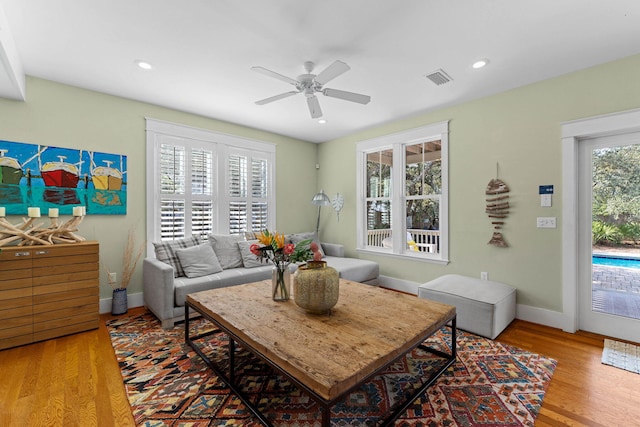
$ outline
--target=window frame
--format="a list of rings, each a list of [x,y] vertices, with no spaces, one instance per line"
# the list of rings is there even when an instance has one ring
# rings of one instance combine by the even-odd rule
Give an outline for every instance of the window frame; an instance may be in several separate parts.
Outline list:
[[[448,170],[449,120],[440,122],[362,141],[357,144],[356,187],[357,196],[356,215],[357,228],[356,247],[357,251],[407,259],[412,259],[446,265],[449,261],[449,236],[448,203],[449,197]],[[441,140],[441,175],[442,185],[440,199],[439,229],[440,235],[439,239],[440,253],[416,252],[407,250],[406,225],[406,217],[405,170],[406,166],[405,151],[406,146],[434,140]],[[392,211],[392,223],[394,227],[398,223],[400,232],[392,233],[392,248],[367,245],[367,154],[379,151],[392,148],[393,154],[391,207]]]
[[[219,234],[229,234],[229,195],[227,191],[229,176],[228,170],[229,164],[228,160],[229,154],[241,152],[245,154],[267,160],[268,165],[267,202],[268,217],[267,222],[270,229],[274,229],[276,222],[276,196],[275,173],[276,167],[275,144],[234,135],[182,125],[155,119],[146,118],[146,173],[147,235],[148,249],[149,253],[154,253],[153,242],[160,242],[160,219],[158,214],[162,195],[158,177],[160,164],[160,145],[166,137],[177,139],[188,148],[204,148],[213,152],[213,168],[214,172],[211,198],[213,205],[213,214],[212,233]],[[185,200],[191,200],[191,195],[185,195]]]

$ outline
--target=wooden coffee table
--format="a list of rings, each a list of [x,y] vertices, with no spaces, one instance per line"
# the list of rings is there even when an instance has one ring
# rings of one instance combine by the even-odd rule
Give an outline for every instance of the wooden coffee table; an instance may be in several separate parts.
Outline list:
[[[443,358],[442,366],[434,370],[417,391],[388,416],[382,425],[390,424],[455,361],[456,317],[455,307],[380,288],[340,279],[340,294],[338,303],[328,315],[311,315],[299,308],[294,301],[280,302],[271,301],[271,280],[194,293],[187,296],[185,307],[185,340],[196,352],[227,384],[264,425],[271,426],[267,418],[250,401],[236,381],[234,356],[236,343],[247,349],[270,365],[312,396],[322,408],[322,426],[330,426],[330,408],[355,389],[416,347],[423,349]],[[221,331],[229,336],[229,370],[225,372],[205,355],[196,341]],[[426,347],[423,342],[450,321],[452,327],[450,354]],[[189,317],[191,308],[216,325],[217,330],[190,337]]]

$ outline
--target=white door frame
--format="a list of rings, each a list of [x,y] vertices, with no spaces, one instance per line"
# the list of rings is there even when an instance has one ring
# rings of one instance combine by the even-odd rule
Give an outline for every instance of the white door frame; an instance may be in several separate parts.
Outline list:
[[[578,296],[578,170],[578,145],[583,139],[640,131],[640,109],[626,111],[561,123],[562,139],[562,228],[563,243],[562,250],[562,264],[563,330],[574,333],[578,328],[579,323]]]

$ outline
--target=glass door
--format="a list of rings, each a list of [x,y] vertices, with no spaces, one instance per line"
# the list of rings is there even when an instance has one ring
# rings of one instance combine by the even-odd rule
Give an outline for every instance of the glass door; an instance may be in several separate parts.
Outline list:
[[[585,140],[581,142],[579,148],[580,163],[578,221],[579,246],[578,251],[578,289],[579,325],[580,329],[628,340],[640,342],[640,134],[634,133]]]

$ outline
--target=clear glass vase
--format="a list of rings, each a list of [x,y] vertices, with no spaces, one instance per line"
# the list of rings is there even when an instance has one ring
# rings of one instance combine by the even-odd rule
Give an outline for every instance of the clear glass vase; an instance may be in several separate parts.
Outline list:
[[[286,266],[274,266],[272,270],[272,297],[274,301],[289,301],[291,294],[291,274],[290,269]]]

